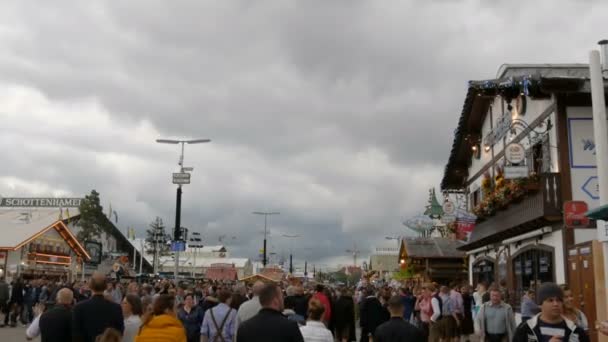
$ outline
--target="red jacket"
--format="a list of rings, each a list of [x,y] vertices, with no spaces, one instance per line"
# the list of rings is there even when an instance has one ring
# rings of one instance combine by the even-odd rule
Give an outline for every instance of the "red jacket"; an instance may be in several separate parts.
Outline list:
[[[322,320],[325,322],[329,322],[331,319],[331,304],[329,300],[326,295],[320,292],[318,292],[314,294],[312,298],[316,298],[317,299],[321,302],[325,309],[324,315]]]

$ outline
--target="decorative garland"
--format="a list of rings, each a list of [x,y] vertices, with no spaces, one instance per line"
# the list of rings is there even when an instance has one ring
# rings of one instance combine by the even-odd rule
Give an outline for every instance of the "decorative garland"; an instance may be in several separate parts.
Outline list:
[[[536,79],[531,76],[525,76],[521,77],[511,77],[502,79],[479,81],[469,81],[468,84],[469,88],[476,90],[479,96],[502,96],[507,99],[514,99],[521,95],[529,96],[533,96],[541,93],[540,88],[540,80]]]

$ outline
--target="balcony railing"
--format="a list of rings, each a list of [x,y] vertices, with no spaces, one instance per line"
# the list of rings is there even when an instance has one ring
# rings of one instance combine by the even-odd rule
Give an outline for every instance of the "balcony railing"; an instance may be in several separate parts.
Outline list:
[[[562,219],[561,208],[562,206],[561,197],[560,173],[546,173],[541,175],[538,184],[538,190],[529,190],[526,196],[521,199],[518,203],[510,203],[506,208],[499,210],[492,216],[486,217],[484,221],[478,223],[473,231],[469,242],[464,249],[469,250],[497,241],[500,241],[528,230],[535,229]]]

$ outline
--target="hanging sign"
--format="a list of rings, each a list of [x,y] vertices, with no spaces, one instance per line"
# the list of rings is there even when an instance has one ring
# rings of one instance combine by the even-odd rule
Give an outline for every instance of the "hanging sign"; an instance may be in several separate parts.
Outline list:
[[[509,131],[511,127],[512,121],[512,116],[510,112],[505,112],[498,120],[495,127],[492,131],[488,133],[484,140],[484,146],[493,146],[505,136]]]
[[[524,161],[525,157],[525,150],[523,146],[521,144],[517,143],[510,143],[505,149],[505,158],[509,163],[514,164],[519,164]]]
[[[528,177],[528,171],[529,171],[527,166],[512,166],[506,165],[504,168],[504,178],[507,179],[513,179],[524,178]]]
[[[563,204],[564,212],[564,219],[565,225],[567,228],[588,227],[590,220],[585,214],[588,210],[588,206],[586,202],[582,201],[568,201]]]
[[[454,203],[448,200],[444,202],[443,206],[443,210],[446,215],[453,215],[455,211],[455,207]]]
[[[83,198],[19,198],[5,197],[0,199],[0,207],[55,207],[60,208],[75,207],[79,207]]]
[[[190,184],[190,173],[173,173],[173,184]]]

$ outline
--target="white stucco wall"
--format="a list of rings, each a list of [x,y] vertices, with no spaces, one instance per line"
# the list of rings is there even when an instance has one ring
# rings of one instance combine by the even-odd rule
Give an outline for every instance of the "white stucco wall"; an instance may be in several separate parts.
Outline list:
[[[480,155],[480,159],[472,158],[472,163],[468,170],[469,180],[474,176],[485,166],[492,160],[492,154],[497,155],[511,142],[511,138],[516,136],[507,133],[506,137],[495,144],[489,151],[485,151],[483,143],[485,138],[496,124],[503,113],[507,111],[507,105],[501,97],[496,97],[488,111],[482,125]],[[553,99],[533,99],[528,97],[525,114],[516,116],[516,118],[530,124],[535,120],[548,108],[553,104]],[[554,127],[549,132],[549,141],[551,153],[551,163],[550,168],[551,172],[558,172],[559,168],[557,145],[557,134],[555,126],[556,118],[556,114],[554,110],[550,117]],[[469,192],[473,192],[481,187],[483,176],[475,179],[469,188]],[[525,138],[519,141],[526,149],[530,148],[529,139]],[[501,158],[496,165],[504,165],[504,158]],[[515,130],[518,135],[522,130],[521,126]],[[492,174],[491,168],[489,170],[490,174]],[[544,127],[537,130],[544,130]]]
[[[574,230],[575,234],[575,244],[579,244],[581,243],[588,242],[597,238],[597,233],[596,229],[576,229]]]
[[[551,233],[544,234],[542,239],[537,243],[550,246],[554,248],[554,256],[553,265],[555,272],[555,281],[559,284],[566,283],[565,274],[564,254],[562,233],[560,229]],[[536,239],[539,237],[535,237],[525,240],[524,240],[509,244],[510,252],[511,256],[515,255],[518,251],[525,247],[536,244]],[[496,252],[492,249],[486,253],[482,253],[476,258],[472,256],[469,259],[469,280],[472,285],[473,282],[473,264],[480,258],[486,256],[491,258],[498,262]],[[520,245],[516,246],[518,242]]]

